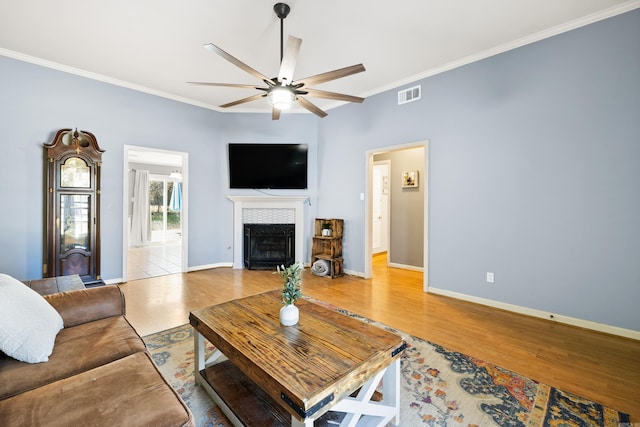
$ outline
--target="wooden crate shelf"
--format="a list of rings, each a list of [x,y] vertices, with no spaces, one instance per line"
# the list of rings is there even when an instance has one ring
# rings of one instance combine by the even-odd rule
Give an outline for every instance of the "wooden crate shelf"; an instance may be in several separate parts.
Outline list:
[[[343,230],[344,222],[342,219],[330,219],[316,218],[314,225],[314,236],[322,237],[322,230],[324,224],[330,224],[332,232],[330,237],[342,238],[343,234]]]
[[[313,240],[312,254],[315,255],[320,255],[320,254],[329,256],[330,258],[341,257],[342,255],[342,242],[341,238],[331,237],[314,237]]]
[[[341,276],[344,274],[343,260],[342,255],[342,241],[344,222],[342,219],[334,219],[316,218],[314,224],[314,235],[312,239],[312,264],[320,259],[328,261],[330,265],[330,271],[327,276],[333,278]],[[322,230],[325,224],[330,224],[332,231],[331,236],[322,236]]]
[[[318,259],[322,259],[327,260],[330,264],[330,271],[327,277],[333,278],[342,276],[344,273],[343,264],[343,260],[341,257],[335,258],[331,258],[325,255],[313,255],[312,263],[318,260]]]

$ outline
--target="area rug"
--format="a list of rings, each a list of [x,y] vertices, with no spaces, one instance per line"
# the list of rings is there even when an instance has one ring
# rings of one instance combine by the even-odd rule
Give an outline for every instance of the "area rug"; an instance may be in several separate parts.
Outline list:
[[[494,365],[445,348],[342,310],[338,311],[400,334],[408,345],[401,358],[401,419],[398,425],[404,427],[417,426],[454,427],[493,426],[516,427],[585,427],[596,426],[617,427],[630,425],[628,415],[577,396],[537,382]],[[228,427],[232,425],[202,388],[195,385],[193,373],[193,331],[188,324],[143,338],[153,358],[161,371],[192,411],[198,427]],[[205,351],[212,352],[213,348],[210,344]]]

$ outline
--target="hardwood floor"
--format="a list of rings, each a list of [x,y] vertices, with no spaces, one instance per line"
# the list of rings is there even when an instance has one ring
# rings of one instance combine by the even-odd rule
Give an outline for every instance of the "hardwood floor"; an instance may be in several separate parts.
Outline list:
[[[384,257],[374,257],[374,278],[367,280],[353,276],[331,279],[313,276],[307,268],[303,274],[303,293],[468,355],[491,362],[539,381],[582,396],[630,414],[633,422],[640,422],[640,341],[605,334],[491,308],[446,297],[424,293],[422,289],[422,273],[406,270],[387,268]],[[177,274],[133,281],[120,285],[125,295],[127,306],[127,318],[142,336],[187,323],[190,310],[281,287],[279,278],[268,271],[254,271],[219,268],[184,274]]]

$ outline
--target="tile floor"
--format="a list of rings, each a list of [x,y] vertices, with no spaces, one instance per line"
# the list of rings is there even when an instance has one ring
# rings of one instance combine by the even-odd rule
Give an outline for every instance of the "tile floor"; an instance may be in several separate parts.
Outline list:
[[[128,264],[127,268],[128,280],[133,280],[159,276],[182,272],[181,266],[182,246],[180,242],[175,243],[157,244],[153,244],[141,247],[130,248],[128,252]]]

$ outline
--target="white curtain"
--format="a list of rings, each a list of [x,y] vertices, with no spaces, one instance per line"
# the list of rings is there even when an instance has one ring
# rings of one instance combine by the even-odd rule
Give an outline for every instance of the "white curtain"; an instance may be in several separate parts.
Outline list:
[[[132,247],[145,245],[148,241],[150,237],[150,217],[149,194],[149,171],[143,170],[134,170],[133,187],[133,194],[131,220],[130,245]]]

